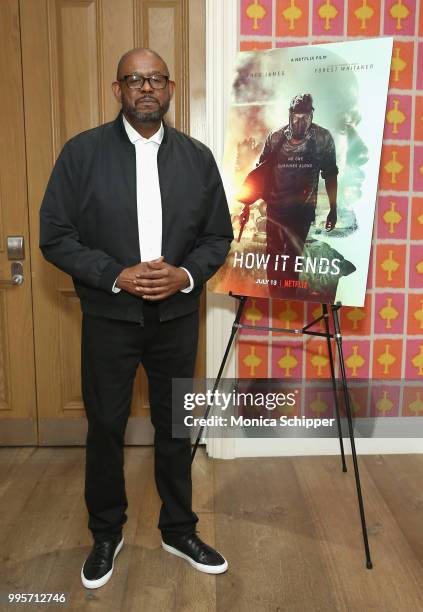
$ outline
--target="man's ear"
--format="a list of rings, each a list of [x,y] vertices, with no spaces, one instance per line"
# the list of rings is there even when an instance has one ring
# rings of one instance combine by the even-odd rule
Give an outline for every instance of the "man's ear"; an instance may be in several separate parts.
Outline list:
[[[170,99],[172,99],[174,95],[176,85],[174,81],[170,80],[169,80],[168,84]]]
[[[120,82],[116,81],[112,83],[112,90],[115,97],[118,103],[121,104],[122,102],[122,95],[121,86]]]

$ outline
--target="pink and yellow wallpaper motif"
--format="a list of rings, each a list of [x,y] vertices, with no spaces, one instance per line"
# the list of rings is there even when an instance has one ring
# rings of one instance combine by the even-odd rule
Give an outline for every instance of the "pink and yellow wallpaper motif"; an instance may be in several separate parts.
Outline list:
[[[394,44],[375,221],[365,308],[343,308],[341,319],[347,372],[350,379],[365,377],[386,380],[386,386],[355,392],[355,414],[423,415],[423,394],[411,387],[401,391],[388,383],[402,378],[423,382],[423,0],[240,0],[240,50],[262,49],[388,35],[394,35]],[[243,377],[280,377],[328,378],[329,370],[325,341],[314,338],[303,339],[278,333],[242,330],[238,344],[238,376]],[[317,315],[320,310],[320,305],[250,299],[243,319],[250,324],[295,327]],[[323,397],[310,397],[307,401],[308,410],[323,413],[326,405]]]

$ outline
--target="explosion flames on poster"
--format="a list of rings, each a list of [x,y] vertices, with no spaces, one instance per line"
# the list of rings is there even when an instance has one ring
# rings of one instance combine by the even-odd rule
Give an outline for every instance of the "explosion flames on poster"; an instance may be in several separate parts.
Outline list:
[[[357,306],[364,305],[384,124],[392,47],[392,38],[376,38],[367,40],[293,47],[253,52],[242,52],[237,55],[229,112],[223,171],[235,238],[225,264],[209,283],[209,288],[216,292],[257,297],[301,300]]]

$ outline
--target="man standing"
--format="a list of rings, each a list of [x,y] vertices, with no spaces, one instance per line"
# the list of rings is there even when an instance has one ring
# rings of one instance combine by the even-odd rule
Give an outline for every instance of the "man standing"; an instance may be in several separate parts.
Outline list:
[[[268,178],[263,196],[267,203],[267,252],[273,255],[287,255],[285,271],[275,270],[273,266],[268,267],[268,278],[276,282],[269,284],[269,292],[276,297],[280,296],[280,279],[298,279],[298,273],[295,268],[295,258],[302,253],[311,224],[314,220],[320,173],[324,180],[330,207],[326,222],[326,230],[330,231],[335,227],[337,219],[337,179],[338,171],[334,141],[329,131],[313,122],[313,101],[311,94],[299,94],[292,99],[289,110],[289,124],[270,134],[267,138],[255,172],[266,162]]]
[[[208,573],[221,573],[227,569],[227,561],[198,537],[195,529],[198,518],[192,509],[191,444],[189,439],[172,438],[171,405],[172,378],[189,378],[193,376],[198,336],[198,308],[202,286],[225,261],[233,235],[223,186],[213,155],[203,144],[168,126],[162,121],[174,92],[175,85],[162,58],[150,49],[132,49],[121,58],[112,91],[123,108],[115,120],[77,135],[66,143],[53,169],[40,211],[40,249],[47,260],[72,276],[83,313],[81,359],[83,397],[87,418],[85,498],[94,545],[81,570],[82,583],[88,588],[99,588],[111,578],[114,559],[123,545],[122,527],[126,521],[127,500],[124,477],[124,436],[130,409],[133,383],[139,363],[143,364],[148,377],[151,417],[155,432],[155,478],[162,505],[158,524],[164,549],[187,560],[195,568]]]

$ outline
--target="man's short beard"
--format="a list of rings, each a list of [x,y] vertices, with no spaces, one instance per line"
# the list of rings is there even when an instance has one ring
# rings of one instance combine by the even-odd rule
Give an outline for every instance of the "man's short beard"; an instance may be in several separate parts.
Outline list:
[[[160,108],[159,110],[150,112],[143,112],[135,110],[131,110],[130,114],[137,122],[144,123],[155,123],[161,120],[164,114]]]
[[[167,112],[169,108],[170,102],[162,104],[156,111],[151,111],[147,112],[143,111],[138,111],[135,106],[128,106],[124,109],[128,115],[132,117],[134,121],[145,124],[152,123],[156,123],[162,120],[163,117]]]

